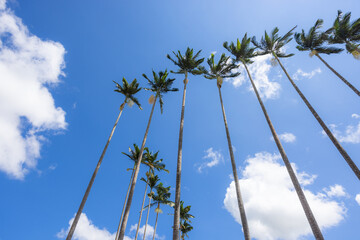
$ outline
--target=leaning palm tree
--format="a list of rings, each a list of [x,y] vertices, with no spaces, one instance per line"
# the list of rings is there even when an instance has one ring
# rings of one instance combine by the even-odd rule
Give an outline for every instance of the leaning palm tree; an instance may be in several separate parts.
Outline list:
[[[139,159],[140,150],[137,144],[133,144],[134,148],[134,150],[133,151],[130,147],[129,150],[130,154],[122,152],[122,154],[126,155],[130,160],[134,161],[134,165],[133,168],[126,169],[128,170],[132,170],[132,172],[128,187],[124,202],[120,219],[116,235],[115,240],[119,239],[118,238],[122,220],[123,218],[125,208],[132,181],[137,160]],[[148,166],[146,159],[143,155],[143,158],[142,163]],[[145,151],[148,151],[148,148],[145,148]]]
[[[247,65],[253,63],[252,58],[257,57],[256,48],[250,46],[251,39],[247,37],[246,33],[241,42],[237,39],[237,44],[232,43],[229,45],[226,41],[223,45],[227,50],[235,56],[234,61],[242,63],[247,73],[257,98],[261,107],[274,139],[280,153],[294,187],[301,203],[304,211],[309,223],[312,228],[316,233],[315,237],[318,239],[323,239],[321,231],[318,226],[317,222],[315,218],[304,194],[294,171],[288,159],[284,149],[281,143],[268,114],[262,100],[260,95],[253,80]]]
[[[332,44],[344,44],[347,51],[353,55],[355,59],[360,59],[360,50],[359,46],[360,38],[360,18],[350,23],[351,11],[343,15],[342,11],[338,10],[338,14],[335,20],[333,26],[326,32],[331,34],[329,38],[328,42]]]
[[[179,137],[178,148],[177,165],[176,182],[175,203],[174,216],[173,239],[178,240],[179,236],[179,212],[181,185],[181,179],[182,157],[182,149],[183,135],[184,115],[185,107],[186,89],[188,81],[188,74],[199,75],[203,73],[199,65],[204,61],[205,58],[197,59],[201,51],[202,50],[198,51],[194,56],[193,54],[193,50],[188,47],[186,51],[184,57],[179,50],[178,53],[173,52],[177,60],[172,59],[168,54],[167,58],[171,60],[175,65],[179,67],[179,70],[176,72],[171,72],[178,74],[185,74],[183,95],[182,102],[182,106],[180,124]]]
[[[217,64],[215,63],[214,58],[214,54],[211,54],[210,58],[206,59],[211,71],[206,71],[204,77],[208,79],[217,79],[217,84],[220,100],[223,117],[227,138],[231,162],[235,184],[238,205],[245,238],[246,240],[250,240],[250,234],[247,221],[245,210],[242,198],[240,189],[239,180],[236,168],[236,163],[234,157],[229,130],[224,107],[221,93],[221,89],[223,81],[223,78],[229,78],[238,76],[241,73],[232,73],[232,70],[236,69],[238,66],[234,64],[234,63],[230,61],[230,57],[226,57],[225,54],[222,54]]]
[[[164,171],[168,173],[170,172],[166,169],[165,168],[165,164],[162,163],[163,159],[157,159],[157,158],[159,151],[155,153],[150,152],[148,149],[144,149],[146,150],[145,155],[145,161],[149,169],[146,174],[146,176],[150,176],[151,173],[154,174],[156,170],[160,172],[160,171]],[[141,209],[138,222],[135,236],[135,240],[137,240],[138,235],[142,217],[142,213],[143,211]],[[145,180],[146,184],[141,208],[143,210],[146,197],[148,182],[147,184],[148,179]]]
[[[324,46],[325,41],[328,39],[328,35],[324,32],[317,31],[322,27],[323,21],[322,19],[318,19],[313,27],[311,27],[307,35],[303,29],[301,33],[295,33],[295,39],[298,44],[296,48],[300,51],[311,51],[310,54],[311,58],[314,55],[318,57],[333,73],[337,76],[349,87],[360,97],[360,92],[350,83],[329,65],[319,54],[335,54],[343,51],[343,49],[334,47],[330,47]]]
[[[130,85],[124,77],[122,80],[123,86],[115,82],[116,86],[115,91],[124,95],[125,97],[124,102],[120,106],[120,111],[111,132],[106,144],[101,155],[87,188],[82,200],[79,208],[70,229],[68,234],[66,240],[71,240],[72,237],[78,222],[86,201],[90,192],[92,186],[105,154],[119,120],[123,110],[126,103],[131,106],[135,103],[142,110],[140,103],[134,95],[140,91],[141,89],[135,78]]]
[[[141,178],[142,181],[146,182],[150,189],[150,193],[148,195],[149,199],[147,215],[146,219],[145,226],[143,234],[143,240],[145,240],[146,235],[147,225],[149,217],[150,208],[152,199],[153,198],[155,194],[152,190],[158,186],[157,184],[159,180],[160,180],[158,176],[150,172],[149,174],[147,171],[146,176],[147,174],[147,179]],[[141,212],[144,210],[142,207]]]
[[[153,236],[153,240],[155,240],[157,225],[158,221],[158,217],[159,213],[162,213],[162,211],[160,207],[161,204],[170,206],[171,207],[175,206],[173,205],[175,204],[171,201],[169,199],[171,195],[170,190],[170,186],[168,187],[164,187],[162,183],[159,183],[156,189],[157,194],[153,196],[154,202],[152,205],[157,205],[157,207],[155,210],[156,214],[156,218]],[[150,205],[149,204],[149,208],[148,211],[150,209]]]
[[[193,230],[193,226],[192,226],[186,221],[182,222],[181,225],[180,230],[182,234],[181,235],[181,240],[185,240],[185,237],[190,237],[188,236],[188,232],[189,232]]]
[[[126,228],[131,206],[132,200],[137,179],[140,168],[140,165],[149,129],[154,109],[157,99],[159,99],[159,101],[161,112],[163,111],[163,94],[164,94],[170,91],[178,91],[178,88],[172,88],[172,85],[175,79],[168,78],[168,73],[166,69],[163,73],[161,70],[158,74],[152,71],[153,75],[153,79],[151,81],[144,73],[143,76],[148,82],[151,88],[144,88],[147,90],[152,91],[155,95],[150,97],[149,101],[152,105],[152,107],[147,126],[145,133],[140,151],[139,159],[135,168],[135,171],[130,190],[127,204],[125,210],[124,216],[120,231],[119,239],[122,240],[124,239],[125,233]]]
[[[359,169],[335,137],[331,132],[315,110],[291,78],[282,64],[279,58],[285,58],[295,55],[293,54],[286,54],[281,52],[281,48],[291,41],[292,32],[294,28],[287,33],[282,37],[278,35],[278,28],[275,28],[272,32],[270,37],[265,30],[265,38],[262,38],[260,43],[257,42],[255,37],[253,37],[252,42],[256,47],[260,48],[260,52],[257,53],[261,55],[268,54],[272,54],[273,56],[279,64],[292,85],[295,89],[311,112],[323,129],[345,160],[350,167],[358,178],[360,181],[360,171]]]

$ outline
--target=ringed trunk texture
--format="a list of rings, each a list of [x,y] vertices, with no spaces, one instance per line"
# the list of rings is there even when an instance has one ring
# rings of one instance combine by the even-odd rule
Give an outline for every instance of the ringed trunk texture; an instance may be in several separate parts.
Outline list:
[[[314,235],[317,240],[322,240],[324,239],[320,229],[310,207],[304,194],[297,178],[289,161],[281,143],[275,130],[268,114],[255,85],[246,64],[244,64],[245,68],[247,72],[253,88],[260,104],[265,117],[277,146],[290,177],[304,211],[311,228]]]
[[[119,114],[113,127],[110,135],[105,146],[98,162],[87,188],[80,205],[76,215],[66,238],[66,240],[71,240],[75,230],[80,217],[87,199],[94,181],[101,164],[104,157],[109,144],[111,140],[119,120],[125,105],[125,104],[126,99],[121,105]]]
[[[357,177],[360,181],[360,171],[358,167],[356,165],[351,158],[343,148],[335,137],[331,132],[323,121],[312,106],[310,104],[294,82],[291,78],[278,58],[274,52],[273,54],[277,60],[280,65],[282,69],[293,86],[302,99],[309,109],[318,122],[326,133],[332,142],[338,150],[345,160]]]
[[[185,106],[186,92],[186,88],[188,80],[187,79],[188,74],[189,73],[185,72],[184,86],[182,104],[181,114],[180,127],[179,134],[178,151],[177,164],[176,183],[175,202],[174,211],[174,215],[173,236],[173,240],[178,240],[180,235],[179,236],[180,220],[180,201],[181,185],[181,181],[182,159],[182,150],[183,136],[184,116]]]
[[[139,230],[141,222],[142,216],[142,214],[143,210],[146,197],[147,190],[148,184],[149,183],[146,183],[146,187],[145,188],[143,200],[141,209],[138,223],[136,231],[135,240],[137,240]],[[147,179],[148,181],[148,178]]]
[[[143,240],[145,240],[146,234],[147,226],[149,215],[151,205],[151,201],[152,199],[150,196],[149,199],[148,209],[146,221],[143,235]],[[151,191],[152,193],[152,190]]]
[[[360,94],[359,90],[358,90],[350,83],[336,71],[322,58],[321,58],[319,54],[317,53],[318,54],[315,54],[332,72],[338,77],[350,88],[359,96],[360,96]]]
[[[230,137],[230,133],[229,133],[227,121],[224,107],[221,92],[221,87],[218,85],[219,94],[220,100],[223,116],[226,132],[229,150],[230,154],[231,162],[233,173],[234,178],[238,204],[244,233],[245,240],[251,240],[250,235],[249,229],[244,206],[240,189],[238,174],[237,175],[236,165],[234,157],[233,150]]]
[[[124,240],[125,232],[130,211],[133,196],[137,179],[140,168],[141,163],[146,142],[149,129],[151,122],[152,117],[154,110],[154,109],[158,95],[156,93],[156,95],[152,108],[149,118],[145,134],[143,140],[139,155],[139,159],[137,160],[136,165],[134,176],[132,182],[128,199],[123,220],[120,231],[119,238],[120,240]]]
[[[130,188],[131,184],[134,174],[134,170],[133,168],[132,174],[130,179],[128,188],[124,202],[124,204],[122,210],[121,216],[118,227],[116,235],[115,240],[117,240],[119,235],[121,224],[121,223],[123,219],[124,212],[127,201]],[[135,168],[135,163],[134,166]]]
[[[155,240],[157,225],[159,212],[157,212],[155,225],[154,230],[153,236],[153,240]],[[160,203],[159,202],[157,208],[161,207],[160,206]]]

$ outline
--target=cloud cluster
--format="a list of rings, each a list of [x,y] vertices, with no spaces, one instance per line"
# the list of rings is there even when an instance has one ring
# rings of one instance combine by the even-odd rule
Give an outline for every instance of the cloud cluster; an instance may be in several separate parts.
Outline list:
[[[204,159],[208,159],[208,161],[201,163],[199,167],[197,169],[200,174],[202,172],[204,168],[211,168],[219,164],[219,163],[224,161],[223,155],[218,151],[215,150],[214,151],[212,147],[205,151],[206,153],[206,155],[202,158]]]
[[[329,197],[346,197],[347,195],[347,194],[343,186],[336,184],[334,186],[330,186],[330,188],[325,188],[324,191]]]
[[[312,233],[289,176],[285,167],[279,163],[280,155],[264,152],[256,154],[246,160],[246,166],[242,172],[243,177],[239,180],[250,230],[253,237],[260,240],[268,240],[279,239],[294,240]],[[324,193],[314,193],[304,188],[304,192],[316,218],[319,224],[322,229],[336,226],[344,217],[346,213],[346,209],[342,204],[332,199]],[[240,217],[236,199],[235,185],[233,180],[227,189],[224,201],[225,208],[228,210],[238,223],[240,223]],[[304,186],[309,185],[314,181],[315,177],[305,173],[297,173],[300,183]],[[296,172],[296,165],[292,164],[295,170]]]
[[[329,127],[331,131],[338,140],[339,142],[344,143],[354,143],[352,144],[360,143],[360,122],[356,123],[358,124],[353,125],[351,124],[347,125],[343,131],[339,130],[339,125],[333,124],[329,124]],[[352,114],[352,118],[357,119],[360,117],[358,114]],[[326,136],[326,134],[323,130],[322,133],[322,134]]]
[[[320,68],[317,68],[310,72],[304,72],[303,70],[299,69],[297,70],[295,74],[294,73],[292,78],[295,80],[299,80],[300,79],[299,77],[307,78],[309,79],[313,78],[316,74],[320,74],[322,72]]]
[[[271,68],[269,61],[272,57],[269,55],[265,55],[263,56],[259,56],[254,59],[254,63],[248,66],[249,71],[253,79],[261,97],[265,100],[268,99],[274,99],[279,97],[281,86],[280,84],[276,82],[270,81],[268,76]],[[239,87],[245,83],[248,78],[248,75],[244,67],[240,64],[239,71],[242,73],[237,77],[229,80],[235,87]],[[253,91],[251,84],[248,88],[249,91]]]
[[[296,141],[296,136],[294,134],[285,132],[285,133],[278,135],[279,139],[286,143],[292,143]],[[271,139],[272,140],[274,140],[272,136]]]
[[[23,179],[29,169],[36,167],[37,160],[40,156],[41,143],[44,139],[42,132],[50,130],[60,130],[66,128],[65,113],[60,107],[56,107],[49,88],[56,85],[59,81],[59,77],[63,75],[65,49],[60,43],[49,41],[44,41],[30,33],[27,28],[18,17],[16,17],[10,9],[6,8],[6,1],[0,0],[0,74],[1,78],[0,85],[0,169],[11,177],[17,179]]]
[[[153,237],[154,231],[154,227],[148,224],[147,225],[145,240],[151,240]],[[139,234],[138,238],[141,239],[143,239],[145,227],[145,225],[143,225],[143,226],[139,228]],[[138,224],[135,224],[130,227],[130,233],[136,233],[137,225]],[[159,237],[158,234],[155,234],[155,239],[166,239],[163,237]]]

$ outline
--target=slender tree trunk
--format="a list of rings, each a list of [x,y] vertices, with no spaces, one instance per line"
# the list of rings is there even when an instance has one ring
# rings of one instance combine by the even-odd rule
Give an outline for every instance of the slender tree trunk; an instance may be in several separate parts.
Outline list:
[[[145,146],[150,125],[154,109],[158,95],[156,94],[152,108],[149,118],[145,134],[143,140],[138,161],[137,161],[134,175],[129,195],[127,203],[123,220],[120,231],[119,239],[122,240],[124,239],[125,233],[126,228],[129,215],[133,196],[137,179],[140,168],[141,160],[142,162],[143,153]]]
[[[136,165],[135,163],[134,165],[131,177],[129,183],[129,184],[123,206],[121,216],[118,227],[115,239],[116,240],[117,240],[119,235],[122,219],[123,221],[123,216],[126,204],[127,201],[130,188],[134,173],[134,169]]]
[[[302,206],[306,216],[314,235],[317,240],[322,240],[324,239],[320,229],[310,207],[300,185],[286,154],[275,130],[268,114],[255,85],[246,64],[244,64],[245,68],[247,72],[253,88],[261,107],[274,139],[276,143],[278,149],[282,157],[283,161],[290,176],[292,182]]]
[[[136,234],[135,236],[135,240],[137,240],[139,230],[141,222],[142,216],[142,214],[143,210],[146,197],[147,190],[148,184],[148,183],[147,181],[144,193],[143,202],[142,200],[142,205],[140,213],[139,220],[137,226]],[[148,177],[147,180],[148,182]]]
[[[278,58],[274,52],[273,54],[277,60],[280,65],[282,69],[293,86],[302,99],[309,109],[318,122],[326,133],[332,142],[338,150],[345,160],[350,167],[358,178],[360,181],[360,171],[356,165],[347,153],[342,147],[338,141],[325,124],[315,110],[310,104],[294,82],[291,78]]]
[[[338,77],[350,88],[359,96],[360,96],[360,94],[359,90],[358,90],[350,83],[336,71],[322,58],[320,56],[317,52],[315,55],[331,70],[334,74]]]
[[[157,212],[155,225],[154,230],[153,236],[153,240],[155,240],[157,225],[159,212]],[[159,210],[160,204],[159,202],[157,207]]]
[[[180,235],[179,236],[180,218],[180,201],[181,185],[181,181],[182,159],[182,150],[183,136],[184,116],[185,106],[186,92],[186,88],[188,80],[187,78],[189,73],[185,72],[184,86],[182,104],[181,114],[180,127],[179,134],[178,151],[177,164],[176,183],[175,202],[174,211],[174,215],[173,236],[173,240],[178,240]]]
[[[145,240],[146,234],[147,226],[149,215],[151,204],[152,197],[149,197],[149,200],[148,209],[146,221],[143,235],[143,240]]]
[[[241,194],[238,175],[237,173],[235,160],[234,157],[233,150],[228,127],[226,116],[224,107],[221,92],[221,86],[218,85],[219,94],[220,100],[223,116],[226,132],[229,150],[230,154],[231,162],[233,173],[238,204],[243,228],[245,240],[250,240],[250,234],[244,206]]]
[[[121,115],[124,108],[126,99],[125,99],[124,103],[121,104],[119,114],[113,127],[110,135],[105,146],[98,162],[87,188],[80,205],[76,215],[70,229],[68,234],[66,240],[71,240],[78,222],[82,212],[87,199],[94,181],[101,164],[104,157],[109,144],[111,140],[119,120]]]

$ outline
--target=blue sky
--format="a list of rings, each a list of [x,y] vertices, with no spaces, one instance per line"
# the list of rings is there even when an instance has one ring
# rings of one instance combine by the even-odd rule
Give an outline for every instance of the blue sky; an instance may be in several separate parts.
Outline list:
[[[265,30],[271,31],[277,25],[282,35],[297,24],[296,32],[311,27],[319,17],[324,19],[325,30],[330,27],[339,9],[352,12],[353,19],[360,17],[360,2],[355,0],[333,1],[288,1],[280,0],[232,1],[158,1],[128,2],[117,0],[89,1],[0,0],[0,191],[0,239],[62,239],[77,209],[116,117],[123,98],[115,92],[112,80],[119,81],[124,77],[129,80],[137,78],[144,88],[147,84],[140,74],[175,68],[165,55],[175,50],[184,51],[187,46],[202,50],[202,57],[207,57],[214,51],[217,57],[225,51],[222,47],[223,41],[234,41],[246,33],[259,39]],[[356,239],[360,222],[360,193],[359,182],[289,83],[279,66],[271,67],[270,57],[260,57],[251,68],[277,132],[282,135],[282,142],[289,159],[295,165],[301,182],[326,239]],[[250,224],[250,231],[254,239],[312,239],[305,217],[279,157],[277,149],[247,77],[244,72],[238,78],[224,82],[222,89],[246,209]],[[234,196],[232,173],[216,84],[199,76],[190,76],[186,102],[183,154],[182,198],[192,209],[194,230],[189,233],[190,239],[243,239]],[[138,96],[144,109],[126,107],[94,184],[84,210],[81,226],[74,238],[81,240],[114,238],[130,174],[125,170],[133,164],[122,155],[134,143],[141,144],[150,110],[147,100],[151,94],[143,90]],[[350,90],[316,58],[310,58],[307,52],[298,52],[293,40],[285,50],[296,55],[283,61],[285,67],[322,118],[329,125],[353,160],[360,166],[360,102],[357,96]],[[182,91],[166,94],[163,114],[156,108],[146,145],[163,159],[171,174],[161,173],[160,177],[164,185],[175,187],[175,179],[178,133]],[[359,61],[345,52],[335,56],[324,56],[325,60],[359,89]],[[137,185],[126,234],[131,240],[134,234],[130,227],[137,222],[144,186],[140,180]],[[157,239],[172,239],[172,209],[164,207],[164,214],[160,214]],[[170,75],[176,77],[175,86],[182,89],[183,76]],[[149,224],[154,227],[155,213],[150,216]]]

